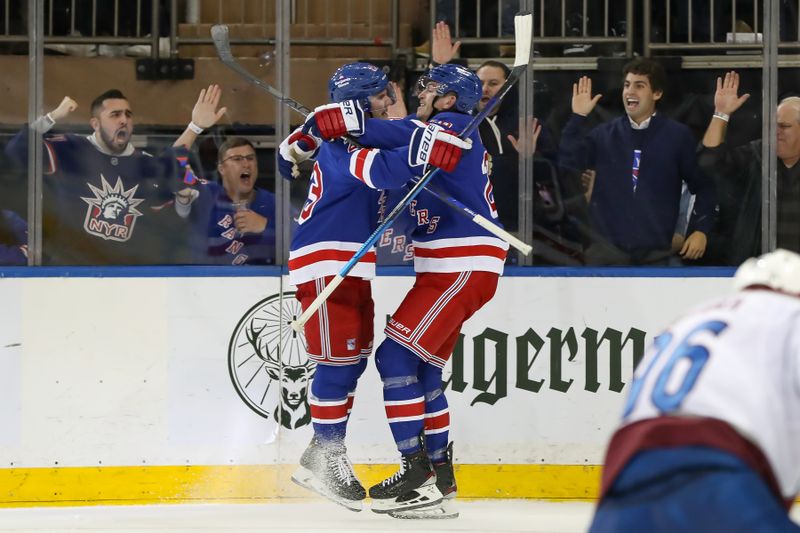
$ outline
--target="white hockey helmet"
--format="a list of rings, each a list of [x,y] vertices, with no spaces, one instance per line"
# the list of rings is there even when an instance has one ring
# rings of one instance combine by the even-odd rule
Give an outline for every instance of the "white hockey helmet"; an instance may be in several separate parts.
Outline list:
[[[753,286],[764,286],[780,292],[800,297],[800,255],[784,249],[778,249],[772,252],[757,257],[747,259],[736,271],[733,280],[734,290],[740,290]]]

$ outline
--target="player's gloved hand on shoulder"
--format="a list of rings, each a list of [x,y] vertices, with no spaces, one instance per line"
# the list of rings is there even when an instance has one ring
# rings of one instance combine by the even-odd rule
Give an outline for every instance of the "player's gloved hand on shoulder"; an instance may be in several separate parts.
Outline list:
[[[462,151],[471,149],[472,145],[471,139],[460,139],[455,132],[446,130],[440,126],[434,124],[430,124],[424,128],[415,129],[412,133],[409,146],[409,154],[412,167],[420,165],[430,164],[447,172],[452,172],[462,157]]]
[[[366,112],[357,100],[348,100],[343,102],[323,105],[316,108],[312,113],[308,115],[302,128],[303,132],[309,133],[326,140],[335,139],[346,135],[361,136],[364,132],[366,117]]]
[[[313,157],[322,141],[322,140],[302,131],[302,127],[299,127],[290,134],[287,138],[283,140],[279,146],[279,153],[278,162],[279,172],[284,179],[291,180],[300,176],[298,165]]]

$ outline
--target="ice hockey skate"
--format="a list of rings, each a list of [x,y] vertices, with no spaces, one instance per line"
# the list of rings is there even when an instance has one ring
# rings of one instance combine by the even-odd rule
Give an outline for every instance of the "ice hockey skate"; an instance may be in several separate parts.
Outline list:
[[[447,447],[445,463],[433,465],[436,476],[436,485],[444,497],[439,504],[430,507],[426,507],[408,510],[392,511],[388,512],[389,516],[400,519],[453,519],[459,516],[457,508],[454,501],[456,497],[457,487],[454,474],[452,458],[452,442]]]
[[[344,445],[339,443],[332,443],[328,444],[321,441],[315,435],[309,445],[300,458],[298,469],[294,472],[291,478],[293,482],[353,511],[358,512],[362,510],[362,501],[366,496],[366,491],[354,474],[352,465],[348,457]]]
[[[378,513],[386,513],[434,506],[442,501],[443,496],[436,483],[436,475],[424,448],[412,454],[402,455],[400,469],[392,476],[370,488],[369,493],[372,500],[372,511]]]

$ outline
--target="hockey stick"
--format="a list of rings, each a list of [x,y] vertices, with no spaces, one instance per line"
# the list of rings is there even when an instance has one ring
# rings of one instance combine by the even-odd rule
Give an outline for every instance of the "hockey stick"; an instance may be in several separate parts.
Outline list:
[[[235,59],[232,54],[230,44],[229,29],[227,25],[222,24],[218,24],[211,27],[211,36],[219,57],[222,63],[255,85],[269,93],[283,104],[304,116],[308,115],[312,111],[307,108],[293,99],[286,97],[274,88],[260,79],[253,75],[241,66]]]
[[[339,285],[362,257],[367,254],[383,233],[406,208],[436,174],[439,168],[428,170],[387,216],[366,241],[325,288],[299,317],[290,324],[295,331],[300,332],[303,326]],[[532,13],[528,13],[515,16],[515,36],[516,54],[514,66],[502,87],[497,92],[487,103],[482,111],[475,115],[459,135],[461,139],[469,137],[484,119],[492,113],[527,68],[530,57],[532,30]]]
[[[264,90],[284,104],[304,116],[308,115],[311,111],[296,100],[286,96],[273,87],[251,74],[238,64],[231,54],[228,27],[224,25],[216,25],[211,28],[212,39],[221,61],[227,66],[255,85]],[[456,199],[442,192],[434,190],[429,187],[425,187],[426,191],[435,196],[450,207],[465,216],[497,237],[513,246],[527,256],[533,248],[488,219],[477,213]],[[359,144],[352,139],[347,139],[354,144]]]

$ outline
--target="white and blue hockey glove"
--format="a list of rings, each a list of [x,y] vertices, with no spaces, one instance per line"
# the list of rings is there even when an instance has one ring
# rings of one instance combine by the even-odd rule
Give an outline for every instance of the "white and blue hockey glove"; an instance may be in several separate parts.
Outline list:
[[[423,128],[417,128],[412,132],[409,147],[409,166],[414,167],[429,164],[439,168],[446,172],[452,172],[460,160],[463,150],[468,150],[472,148],[472,139],[460,139],[455,132],[446,130],[440,126],[434,124],[430,124]]]
[[[278,162],[279,172],[284,179],[291,180],[298,178],[300,173],[298,165],[313,157],[322,141],[322,140],[302,131],[302,127],[299,127],[290,134],[287,138],[283,140],[279,146]]]
[[[336,139],[347,135],[354,136],[361,136],[364,132],[366,117],[366,112],[357,100],[347,100],[340,103],[327,104],[318,107],[306,117],[306,121],[302,127],[302,131],[326,140]]]

